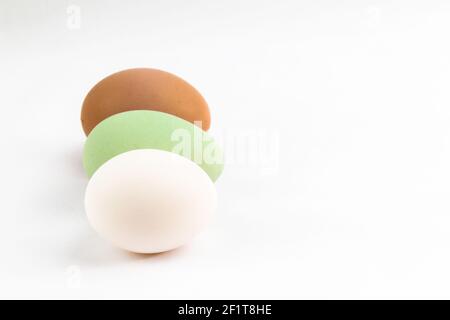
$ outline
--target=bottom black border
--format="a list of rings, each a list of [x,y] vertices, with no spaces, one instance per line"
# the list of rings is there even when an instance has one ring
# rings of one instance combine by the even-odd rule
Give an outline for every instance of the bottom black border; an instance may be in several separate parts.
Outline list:
[[[119,301],[95,300],[85,301],[80,300],[74,301],[57,301],[58,308],[49,305],[52,301],[1,301],[4,313],[10,307],[14,315],[18,316],[24,313],[32,314],[34,318],[41,315],[48,317],[55,316],[59,318],[67,316],[74,317],[91,318],[95,316],[103,317],[108,314],[126,319],[144,318],[155,319],[293,319],[325,317],[329,318],[341,317],[359,319],[372,318],[383,319],[387,317],[402,317],[409,316],[430,318],[434,315],[446,315],[444,308],[448,301],[385,301],[381,300],[375,301],[364,300],[358,301],[347,300],[343,301],[327,300],[328,301],[309,300],[179,300]]]

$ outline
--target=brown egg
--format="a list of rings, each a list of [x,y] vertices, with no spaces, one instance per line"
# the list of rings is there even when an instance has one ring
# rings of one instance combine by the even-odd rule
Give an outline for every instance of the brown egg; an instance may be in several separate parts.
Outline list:
[[[207,103],[197,90],[184,80],[174,75],[164,71],[145,68],[138,68],[117,72],[103,79],[92,88],[84,100],[81,115],[81,120],[84,131],[87,136],[98,123],[112,115],[122,112],[134,110],[153,110],[168,113],[191,122],[199,121],[203,130],[208,130],[210,126],[210,113]]]

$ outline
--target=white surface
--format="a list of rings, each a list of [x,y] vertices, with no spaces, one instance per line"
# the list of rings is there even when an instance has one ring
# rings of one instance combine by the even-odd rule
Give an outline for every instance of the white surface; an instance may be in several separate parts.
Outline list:
[[[85,208],[88,219],[91,225],[99,234],[120,248],[137,253],[159,253],[172,250],[188,243],[195,236],[208,226],[217,207],[217,196],[214,184],[206,173],[194,162],[174,153],[160,150],[133,150],[119,155],[109,160],[98,169],[91,178],[86,189],[85,202]]]
[[[2,160],[0,232],[0,297],[69,298],[450,298],[450,41],[450,3],[446,1],[210,1],[32,1],[2,0],[0,4],[0,60]],[[81,153],[84,137],[78,117],[84,96],[96,82],[112,72],[131,67],[155,67],[173,72],[192,83],[204,96],[212,108],[212,133],[229,141],[246,133],[251,137],[258,136],[269,149],[248,161],[244,148],[227,148],[226,155],[241,154],[243,161],[230,161],[217,184],[219,207],[214,225],[191,245],[170,253],[151,256],[129,255],[111,247],[89,228],[83,209],[83,196],[87,181],[81,166]],[[80,7],[81,20],[71,17]],[[262,168],[263,160],[269,162],[270,170]]]

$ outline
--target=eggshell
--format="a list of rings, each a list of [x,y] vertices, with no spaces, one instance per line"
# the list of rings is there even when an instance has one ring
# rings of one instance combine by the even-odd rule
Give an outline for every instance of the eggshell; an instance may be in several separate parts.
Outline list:
[[[170,73],[156,69],[142,68],[137,68],[117,72],[103,79],[90,90],[83,103],[81,115],[81,123],[87,136],[95,126],[103,120],[112,115],[122,112],[133,110],[152,110],[164,112],[177,116],[191,122],[197,121],[206,132],[210,126],[210,112],[207,103],[198,91],[184,80]]]
[[[117,155],[135,149],[156,149],[175,152],[197,163],[210,177],[214,182],[219,177],[223,170],[224,162],[222,150],[210,135],[191,123],[170,114],[154,111],[137,110],[125,112],[114,115],[99,123],[89,135],[84,146],[83,163],[89,177],[105,162]]]
[[[217,198],[214,185],[207,175],[195,163],[174,153],[158,150],[134,150],[122,154],[113,158],[107,162],[94,174],[87,187],[85,197],[85,207],[88,219],[92,227],[103,237],[122,249],[138,253],[155,253],[174,249],[188,242],[208,224],[216,208]]]

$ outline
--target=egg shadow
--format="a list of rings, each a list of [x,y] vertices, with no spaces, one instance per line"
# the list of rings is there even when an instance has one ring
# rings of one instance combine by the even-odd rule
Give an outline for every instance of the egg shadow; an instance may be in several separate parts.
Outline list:
[[[163,252],[147,254],[140,253],[136,253],[124,251],[123,252],[126,256],[134,261],[165,261],[180,257],[181,256],[185,254],[189,251],[190,247],[189,245],[185,245],[180,247]]]
[[[46,154],[46,158],[43,157],[41,171],[37,174],[35,179],[39,179],[35,184],[34,198],[29,201],[33,203],[33,208],[53,219],[65,219],[80,216],[84,213],[84,206],[83,201],[84,195],[84,191],[88,182],[88,178],[84,172],[82,164],[82,144],[72,144],[67,146],[62,150],[55,150],[52,145],[41,146],[39,151]]]
[[[63,178],[60,179],[52,192],[53,199],[58,199],[58,201],[53,202],[53,209],[69,214],[79,216],[84,214],[84,195],[85,189],[89,180],[83,168],[82,161],[82,145],[78,145],[66,150],[61,156],[61,162],[63,162],[62,173]]]
[[[82,177],[87,181],[87,177],[83,167],[82,161],[83,155],[83,145],[79,145],[67,150],[66,151],[63,156],[63,160],[67,163],[69,170],[73,176]]]
[[[115,266],[123,264],[153,262],[151,263],[166,262],[178,258],[189,252],[189,245],[187,245],[165,252],[149,254],[145,254],[129,252],[114,246],[98,236],[91,228],[90,230],[86,230],[74,244],[70,250],[66,252],[66,257],[70,264],[78,264],[81,266],[86,266],[96,268],[102,268],[110,266]]]

